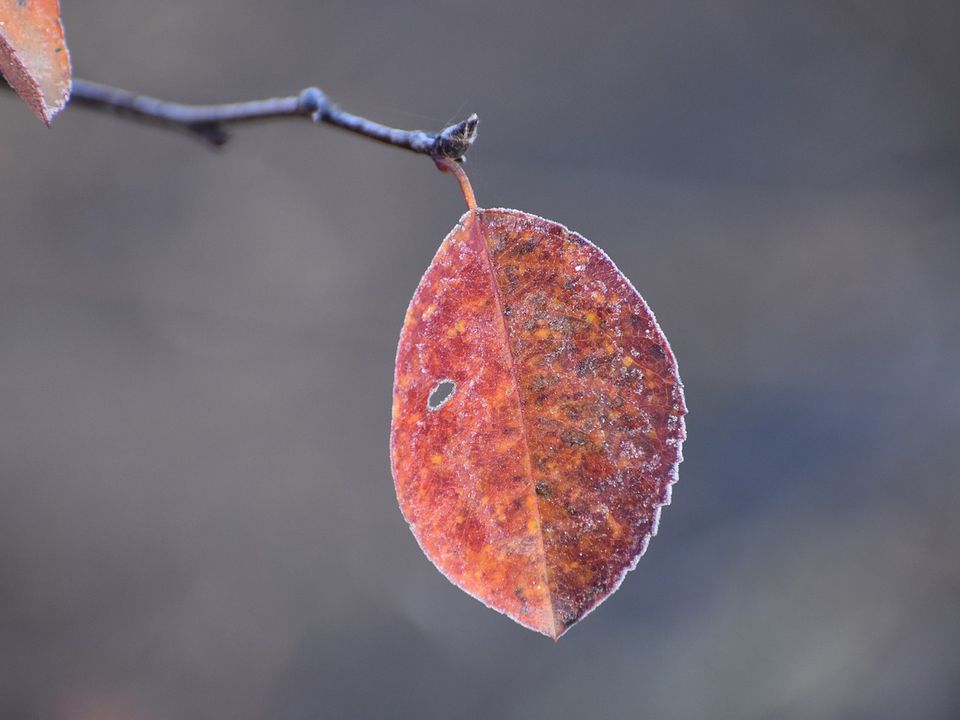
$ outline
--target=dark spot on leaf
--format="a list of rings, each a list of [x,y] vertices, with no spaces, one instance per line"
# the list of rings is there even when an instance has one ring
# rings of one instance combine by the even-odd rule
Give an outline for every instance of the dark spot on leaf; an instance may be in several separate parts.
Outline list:
[[[564,430],[561,434],[561,439],[566,444],[573,447],[585,446],[589,441],[589,437],[584,433],[574,430]]]
[[[556,379],[543,375],[537,375],[531,380],[530,387],[533,392],[540,392],[548,388],[556,383]]]
[[[535,492],[537,496],[544,497],[550,497],[551,495],[550,489],[548,484],[543,482],[539,482],[535,484]]]
[[[515,252],[519,255],[524,255],[531,252],[536,248],[537,244],[537,239],[531,239],[518,247]]]
[[[588,375],[592,375],[597,370],[598,364],[598,359],[594,356],[590,356],[581,361],[578,365],[577,370],[578,375],[581,377]]]

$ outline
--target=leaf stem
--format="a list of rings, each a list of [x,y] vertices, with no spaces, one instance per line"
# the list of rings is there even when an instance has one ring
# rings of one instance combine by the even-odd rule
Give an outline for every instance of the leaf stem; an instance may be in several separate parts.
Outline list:
[[[458,161],[445,158],[435,158],[436,165],[441,171],[453,173],[457,180],[469,211],[476,211],[478,207],[472,186],[464,169]]]
[[[195,105],[167,101],[90,81],[74,78],[69,104],[105,112],[130,120],[186,132],[217,148],[229,142],[231,126],[268,120],[302,118],[318,124],[328,124],[392,146],[428,155],[437,161],[445,159],[461,161],[477,135],[478,118],[476,114],[437,133],[392,128],[342,110],[316,87],[307,88],[297,95],[225,104]]]

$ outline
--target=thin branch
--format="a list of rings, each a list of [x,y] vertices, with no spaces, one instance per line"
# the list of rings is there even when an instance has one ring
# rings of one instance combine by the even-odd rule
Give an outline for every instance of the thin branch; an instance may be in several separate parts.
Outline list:
[[[430,133],[418,130],[409,131],[392,128],[343,111],[317,88],[311,87],[294,96],[216,105],[194,105],[170,102],[74,77],[69,106],[79,106],[110,113],[129,120],[187,132],[215,147],[223,146],[231,138],[230,130],[233,125],[270,120],[300,118],[316,123],[326,123],[396,147],[427,155],[435,159],[446,159],[462,162],[467,151],[475,139],[479,120],[476,114],[437,133]]]

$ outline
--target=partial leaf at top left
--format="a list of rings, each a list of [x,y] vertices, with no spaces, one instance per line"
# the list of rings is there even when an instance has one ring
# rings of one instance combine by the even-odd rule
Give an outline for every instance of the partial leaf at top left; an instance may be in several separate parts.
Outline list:
[[[71,84],[71,66],[60,17],[59,0],[0,0],[0,69],[7,81],[33,111],[48,126],[54,115],[64,107],[69,97]]]

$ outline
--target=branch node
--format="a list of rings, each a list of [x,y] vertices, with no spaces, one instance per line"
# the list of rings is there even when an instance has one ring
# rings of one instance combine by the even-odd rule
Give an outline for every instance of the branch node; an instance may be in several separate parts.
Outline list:
[[[319,120],[327,113],[329,106],[329,101],[326,95],[317,87],[310,87],[303,90],[298,97],[298,111],[302,114],[311,117],[315,120]]]

